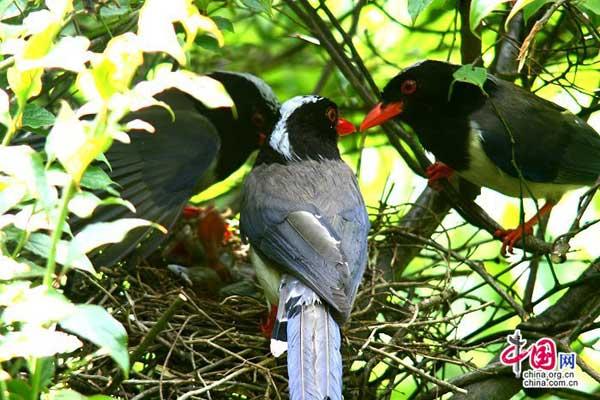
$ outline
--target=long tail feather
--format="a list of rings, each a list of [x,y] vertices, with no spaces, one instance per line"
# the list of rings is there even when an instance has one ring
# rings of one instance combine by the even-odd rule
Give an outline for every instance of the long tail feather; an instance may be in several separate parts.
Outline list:
[[[286,277],[288,288],[288,298],[285,304],[287,319],[288,365],[290,400],[342,400],[342,364],[340,348],[341,342],[339,326],[328,311],[328,307],[322,303],[313,291],[294,278]]]

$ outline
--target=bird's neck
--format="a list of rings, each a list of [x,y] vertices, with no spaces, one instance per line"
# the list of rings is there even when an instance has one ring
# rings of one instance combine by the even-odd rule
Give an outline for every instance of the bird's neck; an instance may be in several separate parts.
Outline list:
[[[311,138],[298,141],[292,141],[292,159],[287,158],[282,154],[266,144],[261,148],[256,161],[256,165],[267,164],[280,164],[285,165],[310,160],[320,161],[321,160],[341,160],[341,156],[336,142],[330,143],[327,141],[321,141]]]
[[[439,115],[434,118],[428,118],[416,119],[408,122],[418,136],[421,143],[427,150],[434,154],[437,160],[441,161],[455,170],[459,171],[468,168],[469,158],[468,160],[469,131],[470,129],[467,118],[459,118]]]
[[[243,165],[253,151],[258,148],[258,134],[250,123],[245,124],[241,121],[248,121],[248,118],[234,118],[230,109],[219,108],[205,111],[207,116],[217,129],[221,140],[221,154],[217,166],[217,179],[224,179],[236,170]]]

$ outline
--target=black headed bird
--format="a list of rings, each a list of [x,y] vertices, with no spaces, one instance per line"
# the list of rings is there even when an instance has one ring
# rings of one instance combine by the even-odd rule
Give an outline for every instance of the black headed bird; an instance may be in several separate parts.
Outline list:
[[[503,240],[502,253],[508,248],[511,253],[515,242],[525,234],[530,234],[541,215],[548,213],[566,191],[583,186],[594,185],[600,173],[600,136],[586,122],[562,108],[515,85],[488,74],[483,91],[473,84],[454,81],[453,74],[460,66],[429,60],[408,67],[387,83],[382,93],[382,101],[372,109],[361,124],[362,131],[393,118],[403,121],[413,129],[423,146],[435,155],[437,162],[427,170],[430,182],[451,176],[454,172],[474,184],[490,188],[509,196],[520,197],[545,198],[546,202],[534,217],[516,229],[498,230],[495,234]]]
[[[265,82],[250,73],[215,72],[208,75],[223,84],[235,104],[237,116],[228,108],[209,109],[189,95],[176,89],[170,89],[156,96],[171,107],[175,118],[163,107],[150,107],[128,115],[129,120],[140,119],[150,123],[155,129],[154,133],[130,131],[130,144],[115,142],[105,154],[112,168],[108,175],[121,187],[121,196],[135,206],[136,214],[121,206],[110,206],[99,209],[88,219],[78,221],[74,229],[91,222],[110,221],[120,218],[136,217],[159,223],[170,231],[191,196],[224,179],[242,165],[271,130],[275,122],[280,104],[272,90]],[[136,255],[147,256],[163,242],[166,236],[153,228],[138,228],[128,234],[124,241],[106,247],[94,257],[94,265],[111,265],[135,251]]]
[[[250,242],[259,280],[265,289],[267,298],[279,305],[271,342],[271,352],[277,356],[288,350],[287,356],[290,398],[294,400],[342,400],[342,373],[340,325],[348,319],[359,284],[365,270],[367,254],[368,215],[353,171],[342,161],[337,145],[338,135],[354,131],[353,125],[339,117],[337,106],[328,99],[317,96],[294,97],[282,105],[278,122],[258,156],[256,164],[244,183],[240,225],[242,233]]]

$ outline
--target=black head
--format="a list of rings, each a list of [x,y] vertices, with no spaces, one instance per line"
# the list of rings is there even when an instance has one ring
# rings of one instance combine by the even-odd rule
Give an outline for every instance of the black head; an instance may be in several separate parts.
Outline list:
[[[276,121],[280,104],[272,88],[261,79],[252,74],[222,71],[217,71],[208,75],[221,82],[225,88],[235,104],[237,113],[238,120],[243,124],[248,125],[254,128],[255,133],[266,135],[271,131]]]
[[[266,158],[279,162],[286,162],[309,159],[339,159],[340,155],[337,146],[338,136],[348,134],[355,131],[354,126],[349,122],[339,117],[337,105],[327,98],[312,95],[310,96],[297,96],[287,101],[281,106],[279,118],[273,130],[261,155],[263,162]]]
[[[254,150],[258,149],[272,129],[277,119],[280,104],[272,89],[262,79],[247,73],[242,73],[219,71],[210,74],[211,77],[221,82],[234,102],[236,109],[236,114],[227,108],[203,110],[217,128],[221,137],[221,155],[217,169],[217,177],[222,179],[228,176],[243,164]]]
[[[443,62],[427,60],[409,67],[394,77],[384,88],[382,92],[382,96],[383,104],[389,104],[399,102],[403,103],[403,108],[402,115],[407,116],[415,112],[430,111],[432,108],[442,106],[448,103],[448,95],[453,79],[453,74],[458,67],[454,65]]]
[[[382,102],[375,107],[367,116],[361,125],[361,130],[365,130],[393,118],[398,118],[409,123],[431,120],[440,114],[456,112],[458,108],[468,107],[476,102],[480,102],[483,97],[482,93],[475,85],[455,82],[451,93],[450,89],[454,80],[453,74],[460,66],[439,61],[427,60],[408,67],[387,83],[382,92]]]

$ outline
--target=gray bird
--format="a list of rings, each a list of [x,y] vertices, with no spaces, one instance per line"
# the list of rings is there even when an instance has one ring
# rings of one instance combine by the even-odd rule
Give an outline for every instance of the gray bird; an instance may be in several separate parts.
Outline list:
[[[325,97],[313,96],[294,97],[282,105],[278,122],[258,156],[256,164],[244,183],[240,225],[242,234],[251,244],[259,281],[265,285],[267,299],[279,304],[276,321],[272,332],[271,351],[276,357],[287,350],[290,400],[342,400],[342,371],[340,326],[348,319],[367,261],[367,236],[370,225],[367,212],[353,172],[342,160],[337,145],[338,135],[354,132],[354,125],[338,117],[337,105]]]

